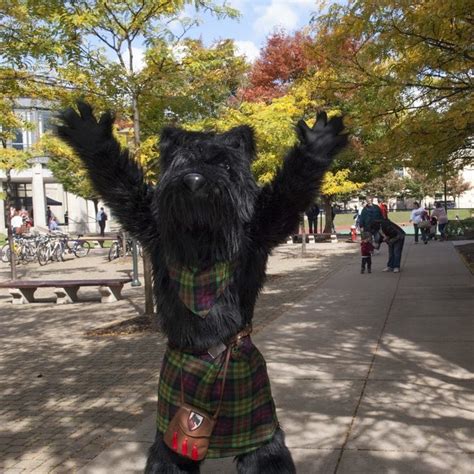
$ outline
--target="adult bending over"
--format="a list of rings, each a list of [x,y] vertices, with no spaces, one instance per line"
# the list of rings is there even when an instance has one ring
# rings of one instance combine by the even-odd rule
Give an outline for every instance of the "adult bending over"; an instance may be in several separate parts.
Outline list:
[[[400,270],[401,259],[405,236],[404,230],[393,222],[388,219],[374,220],[371,225],[371,230],[372,234],[377,232],[382,236],[383,241],[387,243],[389,250],[389,258],[387,263],[387,267],[382,271],[398,273]]]

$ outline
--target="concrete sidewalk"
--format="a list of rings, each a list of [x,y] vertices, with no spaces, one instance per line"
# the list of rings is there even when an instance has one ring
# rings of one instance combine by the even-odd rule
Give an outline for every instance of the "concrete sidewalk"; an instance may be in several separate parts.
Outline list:
[[[134,439],[135,428],[145,420],[152,419],[156,410],[157,382],[160,364],[166,345],[164,338],[153,332],[136,333],[117,336],[88,336],[87,331],[115,323],[121,323],[139,315],[144,305],[143,288],[126,285],[123,291],[124,299],[112,304],[101,304],[97,288],[84,288],[79,291],[79,302],[71,305],[56,305],[52,289],[39,289],[35,295],[39,302],[29,305],[13,305],[7,289],[0,290],[0,473],[74,473],[89,463],[121,438]],[[308,245],[307,256],[301,257],[301,247],[297,245],[284,245],[277,248],[269,260],[267,281],[255,309],[254,330],[256,334],[309,294],[332,273],[342,266],[357,252],[357,245],[319,243]],[[26,279],[59,279],[121,277],[130,273],[131,259],[107,260],[107,249],[95,249],[89,256],[78,259],[70,255],[65,262],[55,262],[43,267],[33,263],[18,268],[19,277]],[[0,262],[0,280],[9,280],[9,266]]]
[[[404,251],[401,274],[380,272],[386,263],[386,247],[373,260],[373,273],[361,275],[359,271],[359,257],[348,257],[346,264],[327,278],[312,294],[299,301],[255,336],[254,341],[266,357],[279,417],[299,473],[471,473],[473,468],[473,329],[474,280],[450,242],[431,242],[427,245],[416,244],[408,237]],[[150,416],[137,426],[133,434],[124,437],[84,467],[80,473],[142,472],[147,449],[154,437],[154,416]],[[204,462],[202,472],[207,473],[231,473],[236,471],[230,459]]]

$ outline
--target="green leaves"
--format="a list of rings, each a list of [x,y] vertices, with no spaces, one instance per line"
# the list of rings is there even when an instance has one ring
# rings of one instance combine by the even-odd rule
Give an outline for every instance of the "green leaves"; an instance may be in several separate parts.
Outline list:
[[[74,153],[71,148],[58,138],[46,133],[36,147],[36,152],[43,154],[49,157],[48,166],[57,180],[63,185],[65,190],[85,199],[97,199],[98,197],[88,177],[87,172],[79,159]]]
[[[454,152],[467,148],[469,139],[474,131],[472,64],[473,56],[471,2],[464,0],[440,0],[405,2],[394,0],[351,0],[347,5],[334,7],[316,23],[316,41],[313,53],[322,59],[320,76],[314,79],[320,87],[320,94],[327,100],[345,100],[354,122],[354,131],[361,140],[364,154],[406,166],[430,169],[434,158],[443,157],[446,161]],[[327,83],[322,78],[325,70],[331,78]],[[466,163],[472,160],[472,156],[463,155]]]

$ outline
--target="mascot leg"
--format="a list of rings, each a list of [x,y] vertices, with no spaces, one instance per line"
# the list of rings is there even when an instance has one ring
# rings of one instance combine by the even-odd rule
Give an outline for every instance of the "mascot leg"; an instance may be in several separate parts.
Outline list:
[[[185,473],[190,474],[199,474],[200,470],[199,465],[200,463],[182,457],[176,454],[164,444],[161,433],[158,432],[154,442],[150,449],[144,473],[148,474],[181,474]]]
[[[296,470],[290,452],[286,446],[284,440],[284,433],[279,427],[272,440],[253,452],[236,457],[238,474],[295,474]]]

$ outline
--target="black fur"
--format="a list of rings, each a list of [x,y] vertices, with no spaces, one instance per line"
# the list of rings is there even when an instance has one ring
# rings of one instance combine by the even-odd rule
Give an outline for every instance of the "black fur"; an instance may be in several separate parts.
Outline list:
[[[161,328],[173,346],[202,350],[229,339],[252,320],[256,299],[264,281],[268,255],[274,247],[285,240],[298,224],[299,214],[309,207],[334,156],[346,143],[347,137],[341,133],[344,128],[341,117],[327,121],[326,113],[319,114],[315,126],[309,128],[303,120],[295,127],[301,142],[290,150],[272,183],[262,188],[258,187],[252,175],[250,166],[255,154],[255,142],[252,129],[245,126],[235,128],[223,134],[190,132],[175,128],[164,128],[160,139],[161,177],[157,188],[146,186],[141,169],[128,158],[128,152],[121,149],[112,135],[113,116],[105,113],[97,123],[88,104],[78,103],[79,114],[70,108],[61,115],[63,126],[58,128],[58,134],[75,149],[87,168],[93,184],[124,228],[142,242],[152,259],[154,275],[154,291]],[[205,319],[192,314],[182,303],[171,286],[166,264],[180,264],[205,268],[214,262],[224,260],[238,263],[232,281]],[[294,469],[290,454],[284,445],[283,434],[280,430],[271,442],[251,454],[238,457],[238,470],[243,473],[292,473]],[[158,437],[149,456],[147,472],[188,472],[184,466],[177,470],[176,460],[165,456],[166,448]],[[189,176],[199,174],[199,188],[193,191],[187,184]]]
[[[278,428],[272,440],[257,450],[250,453],[236,457],[237,465],[237,470],[239,474],[290,474],[297,473],[289,451],[285,444],[284,435],[282,430]]]

